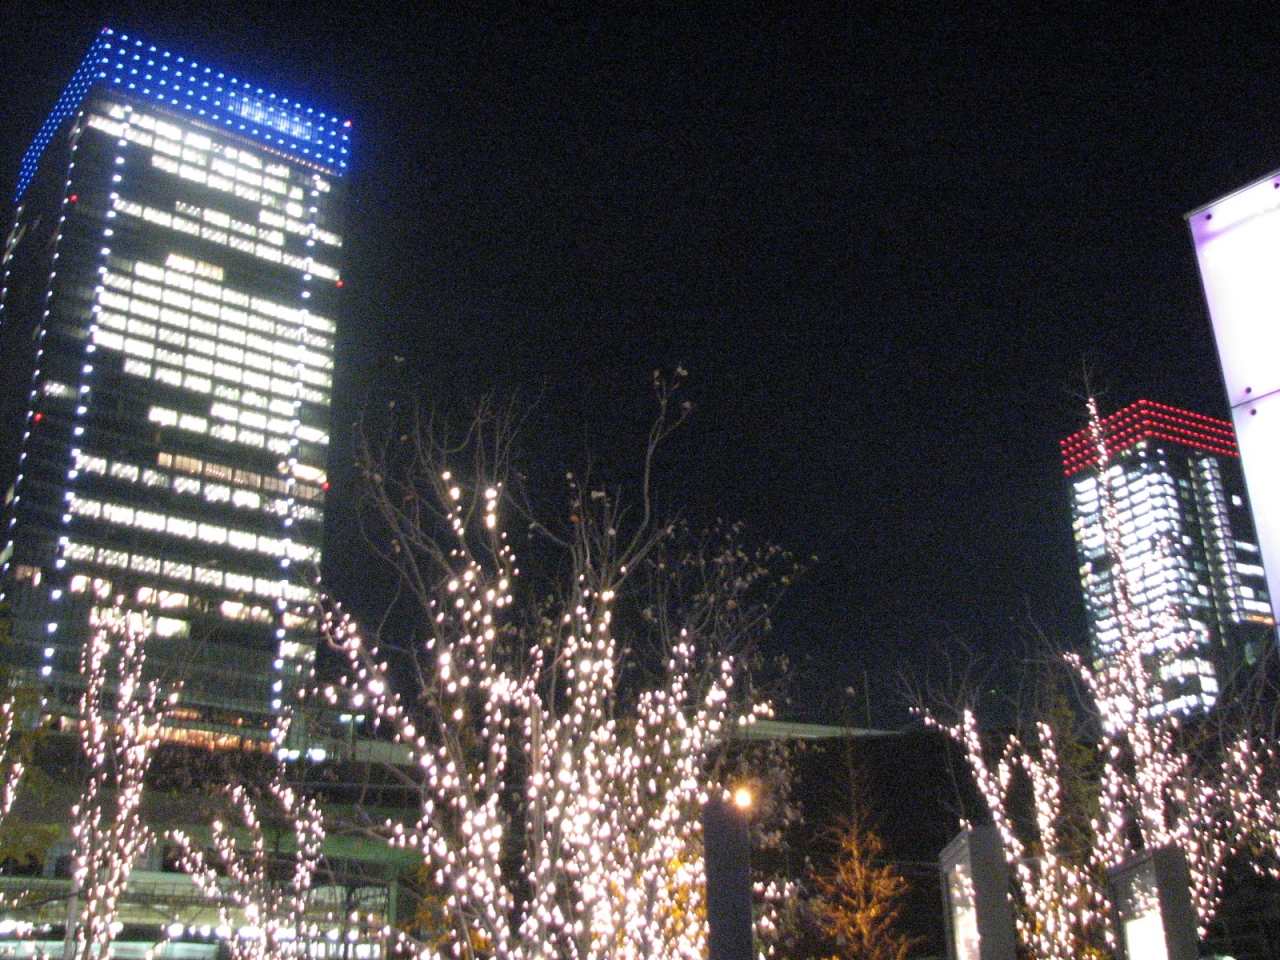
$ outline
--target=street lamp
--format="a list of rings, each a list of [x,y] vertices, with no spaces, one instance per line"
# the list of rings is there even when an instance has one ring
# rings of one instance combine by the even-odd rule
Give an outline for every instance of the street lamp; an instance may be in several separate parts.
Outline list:
[[[730,793],[710,798],[703,808],[703,826],[709,960],[754,960],[750,864],[749,813],[754,803],[753,791],[741,785]]]

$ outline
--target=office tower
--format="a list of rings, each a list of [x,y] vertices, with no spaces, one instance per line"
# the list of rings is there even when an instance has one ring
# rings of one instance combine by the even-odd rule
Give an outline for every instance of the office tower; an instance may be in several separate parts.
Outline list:
[[[1097,448],[1086,429],[1061,442],[1065,476],[1070,478],[1075,542],[1095,655],[1106,657],[1118,649],[1117,587],[1126,583],[1132,617],[1159,673],[1164,698],[1153,707],[1153,713],[1189,713],[1209,709],[1242,665],[1255,660],[1272,635],[1274,623],[1261,561],[1244,492],[1232,424],[1150,401],[1140,401],[1102,420],[1110,462],[1105,479],[1117,510],[1122,557],[1112,558],[1107,548]]]
[[[75,702],[80,651],[102,605],[121,602],[153,614],[148,662],[182,687],[172,736],[200,743],[261,737],[308,673],[314,656],[314,575],[320,557],[341,240],[336,231],[351,124],[137,39],[103,29],[22,160],[13,227],[4,250],[0,337],[7,365],[1,414],[6,431],[0,462],[9,515],[3,574],[15,635],[5,658],[15,675],[44,684],[51,710],[70,710]]]

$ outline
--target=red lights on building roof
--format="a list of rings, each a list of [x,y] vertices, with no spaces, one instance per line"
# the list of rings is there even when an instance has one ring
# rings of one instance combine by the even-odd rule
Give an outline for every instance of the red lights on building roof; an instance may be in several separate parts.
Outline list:
[[[1141,400],[1103,419],[1102,424],[1109,456],[1116,456],[1144,439],[1163,439],[1216,455],[1239,457],[1232,425],[1228,422],[1146,400]],[[1088,429],[1083,429],[1060,442],[1065,475],[1069,476],[1097,466],[1097,451]]]

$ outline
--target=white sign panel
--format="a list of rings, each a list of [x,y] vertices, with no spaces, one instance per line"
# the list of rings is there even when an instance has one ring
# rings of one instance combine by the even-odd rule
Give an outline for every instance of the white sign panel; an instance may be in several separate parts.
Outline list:
[[[1188,216],[1229,399],[1273,607],[1280,607],[1280,172],[1221,199]]]

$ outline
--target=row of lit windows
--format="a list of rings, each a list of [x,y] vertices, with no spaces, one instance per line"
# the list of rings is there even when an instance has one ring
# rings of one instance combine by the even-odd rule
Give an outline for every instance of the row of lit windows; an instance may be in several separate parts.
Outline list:
[[[301,424],[296,420],[288,420],[278,417],[270,417],[266,414],[253,410],[244,409],[231,404],[216,401],[211,405],[209,416],[216,420],[248,427],[254,430],[287,436],[292,435],[308,443],[328,445],[328,434],[318,428]],[[171,425],[175,423],[170,415],[176,412],[153,406],[152,411],[163,411],[148,418],[155,422]],[[214,432],[218,426],[199,428],[193,424],[184,424],[182,428],[202,433],[206,428],[211,435],[222,436]],[[247,441],[251,445],[262,447],[261,442]],[[287,445],[281,452],[288,452]],[[271,446],[271,450],[277,450],[277,446]]]
[[[218,228],[241,234],[253,239],[259,239],[276,246],[283,246],[285,241],[284,232],[280,229],[269,226],[259,227],[253,224],[239,220],[220,210],[204,207],[177,199],[175,203],[175,212],[182,215]]]
[[[111,106],[108,110],[109,117],[90,113],[85,122],[89,128],[99,130],[111,136],[206,166],[209,152],[215,150],[221,155],[244,164],[240,171],[250,179],[245,180],[259,187],[263,186],[262,162],[248,151],[238,151],[233,148],[216,147],[210,138],[195,131],[186,132],[185,138],[181,128],[164,120],[140,113],[126,114],[125,107]],[[272,182],[270,189],[279,193],[287,193],[288,185],[280,181],[290,179],[290,169],[285,164],[273,164],[266,168],[268,177]],[[234,167],[230,176],[237,176]]]
[[[159,466],[220,480],[232,481],[242,486],[265,489],[271,492],[288,492],[307,499],[324,501],[323,489],[310,484],[325,484],[327,480],[325,472],[320,468],[300,463],[282,465],[281,470],[287,469],[293,479],[285,479],[266,475],[188,456],[162,452],[157,455]]]
[[[340,278],[337,270],[308,256],[302,257],[284,252],[275,244],[277,231],[260,231],[247,224],[258,236],[258,240],[252,240],[177,214],[123,199],[114,193],[109,217],[118,212],[181,233],[193,236],[252,255],[258,258],[294,269],[306,275],[312,275],[335,282]],[[279,245],[284,242],[281,234],[278,238]],[[261,242],[265,233],[268,242]]]
[[[1196,658],[1182,658],[1160,666],[1160,678],[1167,680],[1198,676],[1205,677],[1212,677],[1216,676],[1214,665],[1209,661]]]
[[[340,247],[342,242],[340,237],[315,225],[295,218],[304,216],[302,208],[299,204],[289,202],[285,203],[285,216],[270,210],[263,209],[259,213],[259,222],[282,229],[287,232],[308,238],[313,238],[331,246]]]
[[[209,435],[215,439],[258,449],[265,449],[280,455],[288,455],[292,449],[290,441],[280,438],[268,439],[260,432],[227,424],[214,424],[211,428],[207,418],[193,414],[183,413],[167,408],[152,406],[148,413],[148,421],[163,426],[167,426],[194,433]]]
[[[151,379],[195,393],[211,393],[218,398],[271,410],[271,399],[256,392],[260,390],[288,398],[298,396],[320,405],[328,405],[327,395],[289,381],[238,368],[199,356],[187,355],[181,362],[186,371],[126,355],[122,367],[124,373],[147,379]],[[118,352],[144,352],[144,347],[110,331],[94,330],[94,344]],[[245,385],[248,389],[213,382],[212,377]]]
[[[75,542],[64,538],[62,545],[64,558],[70,561],[126,569],[137,573],[166,578],[208,587],[301,604],[314,603],[317,595],[313,589],[295,584],[287,580],[273,580],[175,561],[163,559],[146,554]]]
[[[186,476],[171,478],[168,473],[132,464],[74,451],[74,468],[68,473],[68,479],[75,479],[80,472],[104,475],[130,483],[141,483],[145,486],[166,489],[193,496],[203,493],[205,499],[212,503],[228,503],[233,507],[255,511],[261,510],[275,516],[317,522],[322,521],[323,515],[319,508],[305,504],[290,504],[288,499],[264,497],[254,489],[242,489],[248,486],[260,487],[264,478],[254,472],[235,470],[236,479],[240,486],[234,489],[229,483],[205,482]],[[295,484],[292,488],[281,478],[265,477],[266,481],[274,492],[304,495],[311,499],[321,492],[308,484]],[[220,474],[224,469],[230,479],[231,470],[215,464],[207,464],[209,475]],[[175,459],[171,454],[161,454],[161,458]],[[177,460],[191,460],[195,458],[179,456]]]
[[[182,146],[171,141],[158,140],[152,145],[155,152],[152,157],[153,165],[159,166],[161,161],[176,158],[182,161],[183,175],[206,185],[210,175],[204,168],[209,167],[220,182],[216,187],[233,193],[236,180],[277,194],[290,193],[288,184],[273,176],[261,174],[216,157],[211,160],[207,154],[200,150]],[[301,196],[301,188],[294,187],[297,197]],[[140,138],[136,141],[145,146],[145,142]],[[196,172],[194,176],[187,174],[188,170]],[[287,174],[287,168],[281,168]]]
[[[127,355],[121,365],[124,373],[159,382],[194,393],[211,394],[220,400],[238,403],[290,417],[295,415],[294,401],[269,397],[251,388],[242,390],[224,383],[216,383],[207,376],[149,362]],[[289,383],[269,379],[268,388],[282,394]],[[53,393],[64,385],[58,384],[45,392],[51,395],[74,396],[74,391]],[[263,387],[263,376],[255,375],[248,378],[253,386]],[[101,342],[106,349],[113,349],[115,341],[108,337]],[[198,359],[190,365],[192,369],[204,369]],[[216,376],[219,372],[219,365],[215,363],[213,371]],[[306,390],[309,399],[316,391]],[[127,340],[123,342],[127,350],[129,345]]]
[[[89,127],[195,166],[212,170],[205,180],[205,184],[267,207],[279,207],[282,199],[272,194],[287,195],[291,201],[302,200],[303,192],[300,186],[288,186],[292,170],[285,164],[265,164],[250,151],[216,144],[207,136],[190,130],[184,137],[179,127],[140,112],[113,105],[108,111],[112,119],[93,114],[85,121]],[[331,191],[329,183],[319,176],[312,176],[313,196]],[[296,208],[296,215],[301,215],[301,207],[295,202],[285,206]]]
[[[212,324],[205,324],[221,332],[238,334],[240,341],[260,350],[265,347],[279,356],[289,352],[292,363],[226,343],[221,343],[191,334],[178,333],[149,321],[161,320],[161,311],[150,304],[135,299],[124,304],[123,308],[131,317],[99,309],[97,323],[122,335],[129,334],[136,340],[151,344],[150,348],[135,344],[128,351],[134,355],[182,366],[184,354],[176,351],[189,350],[217,358],[238,366],[255,369],[282,377],[294,377],[325,388],[330,385],[328,376],[298,365],[301,361],[320,368],[331,368],[332,360],[298,345],[271,341],[262,342],[264,338]],[[99,298],[102,305],[118,308],[120,298],[105,290]],[[161,353],[156,352],[154,345],[158,340]],[[164,322],[169,323],[174,318],[164,317]],[[194,330],[197,325],[194,321],[189,328]],[[141,315],[149,320],[135,319]]]
[[[89,125],[120,137],[125,126],[134,126],[154,133],[160,138],[176,145],[182,145],[199,152],[202,156],[212,150],[217,150],[229,159],[238,161],[246,167],[258,171],[264,170],[263,162],[251,151],[229,147],[217,147],[211,138],[192,129],[184,133],[182,128],[161,118],[157,118],[131,107],[105,103],[110,121],[95,114],[90,117]],[[290,168],[283,164],[272,164],[265,167],[266,172],[271,176],[289,180]],[[95,121],[116,122],[112,128],[108,128]]]
[[[286,420],[276,417],[270,417],[257,411],[244,409],[228,403],[214,402],[210,409],[210,416],[215,419],[238,424],[278,434],[293,435],[306,442],[324,445],[328,443],[328,435],[317,428],[301,424],[296,420]]]
[[[333,361],[331,355],[292,341],[303,338],[328,351],[332,343],[325,338],[251,318],[270,333],[284,334],[287,339],[273,339],[223,323],[214,322],[136,297],[130,298],[101,286],[98,290],[95,321],[91,328],[95,344],[149,361],[156,361],[275,394],[320,405],[328,404]],[[178,291],[164,290],[166,297]],[[239,310],[240,319],[249,317]]]
[[[254,239],[259,239],[278,247],[284,246],[286,232],[306,239],[308,246],[313,246],[312,240],[318,239],[329,246],[340,247],[342,238],[313,224],[294,218],[304,216],[302,205],[292,202],[284,203],[285,214],[267,209],[259,209],[259,226],[236,219],[223,211],[175,200],[175,213],[212,226],[215,230],[230,231]],[[190,179],[198,179],[187,172],[191,169],[157,156],[153,158],[153,165],[168,172]],[[112,205],[115,210],[141,216],[145,219],[153,219],[153,215],[133,209],[137,206],[125,200]],[[227,246],[227,234],[214,232],[208,238]],[[337,275],[324,272],[329,268],[311,271],[327,279],[337,279]]]
[[[151,635],[164,639],[184,639],[190,636],[190,626],[188,621],[170,617],[158,616],[151,619]],[[115,607],[95,606],[90,609],[89,618],[90,626],[95,627],[113,622],[119,611]],[[142,617],[137,613],[130,613],[131,617]],[[45,670],[46,676],[50,671],[46,666]]]
[[[161,589],[153,586],[144,586],[137,589],[136,598],[140,605],[169,611],[187,609],[191,602],[190,596],[184,592]],[[274,622],[275,615],[271,607],[231,600],[226,600],[219,603],[216,609],[224,617],[228,619],[268,624]],[[112,596],[113,586],[111,580],[103,578],[91,578],[87,575],[77,574],[69,579],[68,590],[73,594],[91,593],[100,600],[107,600]],[[314,620],[286,611],[281,615],[282,625],[287,628],[314,628]],[[302,645],[294,641],[286,641],[281,644],[281,657],[286,656],[286,650],[294,659],[302,655]]]
[[[319,549],[287,538],[268,537],[248,531],[112,502],[83,497],[69,491],[66,495],[69,514],[103,521],[116,526],[126,526],[166,535],[220,546],[225,545],[237,550],[296,561],[315,562],[319,561]]]
[[[1159,716],[1163,713],[1176,714],[1181,714],[1210,709],[1217,703],[1217,696],[1206,693],[1200,696],[1188,694],[1173,700],[1166,704],[1153,705],[1151,712],[1153,716]]]
[[[263,432],[243,426],[238,427],[230,423],[210,423],[206,417],[181,412],[158,406],[151,406],[148,412],[148,421],[162,426],[173,427],[189,432],[207,435],[217,440],[258,449],[264,449],[282,456],[291,455],[293,448],[290,440],[280,437],[268,438]],[[328,444],[328,435],[315,428],[298,426],[297,435],[304,439],[315,438],[310,442]]]
[[[293,449],[290,443],[276,438],[270,440],[253,430],[228,430],[226,424],[210,427],[206,418],[188,414],[180,414],[167,408],[153,407],[149,419],[154,422],[198,433],[208,433],[216,438],[259,448],[266,448],[282,455],[289,455]],[[244,391],[221,384],[215,385],[206,377],[156,365],[154,372],[154,380],[199,393],[211,393],[218,398],[246,403],[278,413],[277,405],[284,401],[271,400],[251,390]],[[69,399],[77,396],[73,387],[56,381],[45,381],[42,388],[46,396]],[[328,435],[317,428],[298,425],[294,434],[300,438],[320,445],[328,444]],[[153,375],[152,364],[126,357],[123,367],[125,373],[146,378]],[[251,426],[259,424],[251,411],[243,411],[243,417],[237,407],[236,421]],[[111,348],[112,340],[103,345]],[[289,429],[294,429],[290,420]],[[267,420],[267,425],[275,421]]]
[[[184,301],[179,297],[172,298],[172,304],[269,334],[274,333],[283,339],[302,340],[310,345],[331,351],[331,341],[321,338],[313,342],[300,327],[331,335],[335,329],[333,321],[304,309],[291,307],[222,285],[223,273],[222,268],[170,252],[163,267],[141,261],[123,261],[124,267],[138,277],[204,298],[212,302]],[[242,311],[219,308],[216,301],[253,311],[263,316],[289,324],[289,328],[262,324],[258,317],[246,316]],[[131,291],[155,299],[161,299],[160,295],[139,287]],[[105,274],[110,272],[103,266],[98,272]]]
[[[1177,502],[1173,489],[1172,478],[1162,475],[1148,479],[1140,475],[1130,475],[1112,483],[1112,503],[1121,510],[1131,509],[1138,510],[1145,504],[1173,504]],[[1077,503],[1088,512],[1096,510],[1099,497],[1098,484],[1091,479],[1075,485]]]
[[[152,587],[142,587],[137,590],[136,599],[139,604],[164,610],[187,609],[190,603],[189,594]],[[270,607],[229,600],[224,600],[216,607],[221,615],[231,620],[245,620],[269,625],[276,617]],[[72,580],[88,581],[87,577],[79,576]],[[70,588],[73,592],[77,592],[73,583]]]
[[[103,270],[103,284],[119,293],[104,289],[97,301],[103,306],[154,321],[162,320],[169,326],[287,359],[299,360],[323,369],[331,369],[332,341],[301,326],[278,323],[229,307],[191,297],[169,285],[167,290],[141,280],[131,280],[127,275]],[[139,303],[127,297],[127,293],[163,302],[164,306],[146,302]],[[207,320],[187,312],[194,306],[196,312],[212,318]],[[315,347],[324,352],[314,353],[306,347]]]

